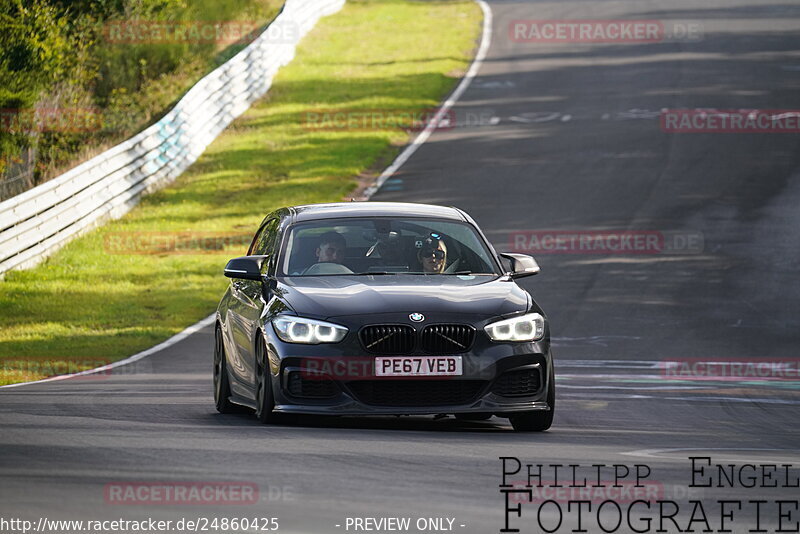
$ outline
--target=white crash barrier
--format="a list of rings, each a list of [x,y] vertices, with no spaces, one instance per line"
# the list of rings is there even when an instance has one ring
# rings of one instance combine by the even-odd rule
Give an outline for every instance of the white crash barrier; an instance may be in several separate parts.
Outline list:
[[[231,59],[200,80],[162,119],[130,139],[79,165],[59,177],[0,203],[0,275],[10,270],[33,267],[70,240],[109,219],[120,217],[132,208],[143,195],[165,186],[190,166],[228,125],[268,91],[278,70],[293,59],[298,42],[312,29],[320,18],[338,12],[347,0],[287,0],[280,14],[253,42]]]

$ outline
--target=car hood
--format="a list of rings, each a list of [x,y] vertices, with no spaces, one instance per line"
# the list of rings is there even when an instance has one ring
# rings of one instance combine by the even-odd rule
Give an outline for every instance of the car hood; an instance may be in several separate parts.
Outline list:
[[[503,276],[461,276],[379,275],[375,276],[344,276],[286,277],[278,281],[275,293],[300,315],[324,319],[342,316],[399,312],[446,313],[475,314],[490,317],[498,316],[527,310],[529,300],[528,294],[514,282]]]

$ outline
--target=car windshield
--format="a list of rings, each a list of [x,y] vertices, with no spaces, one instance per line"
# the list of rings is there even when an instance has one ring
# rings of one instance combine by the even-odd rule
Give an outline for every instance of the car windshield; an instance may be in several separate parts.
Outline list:
[[[280,261],[282,276],[363,275],[409,274],[427,275],[498,275],[497,266],[483,240],[471,225],[459,222],[436,219],[375,217],[371,218],[327,219],[298,223],[290,229]]]

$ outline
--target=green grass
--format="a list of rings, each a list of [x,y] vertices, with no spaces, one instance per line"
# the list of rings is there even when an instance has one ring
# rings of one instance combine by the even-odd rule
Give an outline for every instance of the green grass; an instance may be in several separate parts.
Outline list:
[[[296,59],[279,73],[269,94],[226,130],[194,165],[171,186],[147,197],[130,214],[74,241],[37,268],[8,274],[0,287],[0,384],[41,378],[63,368],[76,370],[123,358],[158,343],[213,312],[228,282],[220,273],[227,259],[246,252],[241,244],[199,254],[125,254],[104,245],[130,232],[178,232],[252,234],[265,214],[279,206],[340,200],[355,188],[356,178],[385,167],[409,139],[409,133],[401,129],[321,131],[308,127],[304,112],[322,109],[418,111],[434,107],[449,92],[469,65],[480,35],[480,9],[473,1],[350,0],[342,11],[323,20],[301,44]]]

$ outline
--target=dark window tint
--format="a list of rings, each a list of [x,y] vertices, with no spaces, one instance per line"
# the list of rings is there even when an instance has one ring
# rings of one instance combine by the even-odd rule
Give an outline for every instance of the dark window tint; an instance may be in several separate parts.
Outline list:
[[[248,255],[267,255],[272,253],[275,243],[277,237],[278,221],[277,219],[272,219],[265,224],[259,231],[251,245]]]

